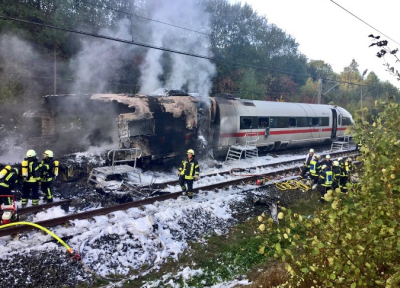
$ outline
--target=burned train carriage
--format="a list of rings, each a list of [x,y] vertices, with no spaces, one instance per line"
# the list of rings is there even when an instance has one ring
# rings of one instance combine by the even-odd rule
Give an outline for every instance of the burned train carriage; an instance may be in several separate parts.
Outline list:
[[[269,151],[288,148],[328,143],[339,137],[343,137],[345,131],[353,122],[351,115],[343,108],[331,105],[325,105],[246,100],[238,99],[231,95],[219,95],[215,97],[190,96],[181,93],[177,95],[145,95],[107,94],[46,96],[45,113],[41,112],[42,122],[47,129],[42,128],[42,136],[57,135],[57,139],[63,139],[61,144],[65,148],[68,140],[73,142],[76,147],[78,141],[83,145],[107,147],[107,149],[130,148],[141,148],[141,162],[163,161],[183,155],[189,149],[195,149],[197,155],[213,152],[214,157],[225,157],[230,146],[239,144],[245,145],[250,142],[260,150]],[[76,136],[61,136],[71,134]]]

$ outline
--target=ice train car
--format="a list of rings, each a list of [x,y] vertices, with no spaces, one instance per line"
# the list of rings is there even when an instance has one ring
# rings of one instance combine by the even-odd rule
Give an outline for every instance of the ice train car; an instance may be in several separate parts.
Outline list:
[[[230,147],[239,144],[244,145],[251,138],[255,146],[262,151],[267,151],[328,143],[344,135],[345,131],[354,122],[349,112],[339,106],[298,103],[290,103],[239,99],[229,94],[220,94],[213,97],[202,97],[177,90],[163,90],[163,93],[149,95],[131,94],[52,95],[47,95],[41,113],[29,114],[29,123],[37,123],[39,144],[43,147],[43,139],[52,139],[52,150],[60,149],[57,154],[66,153],[73,149],[82,151],[82,145],[102,147],[109,149],[122,149],[139,148],[141,152],[141,161],[144,165],[153,162],[162,162],[183,156],[188,149],[194,149],[199,156],[212,153],[215,158],[224,158]],[[34,122],[32,117],[38,118]]]
[[[351,114],[343,108],[331,105],[279,102],[235,99],[234,97],[215,97],[217,109],[216,118],[213,124],[216,128],[214,135],[214,153],[218,155],[225,155],[230,146],[237,144],[246,145],[246,141],[254,142],[259,150],[266,151],[322,144],[329,144],[333,140],[344,136],[346,129],[354,123]]]

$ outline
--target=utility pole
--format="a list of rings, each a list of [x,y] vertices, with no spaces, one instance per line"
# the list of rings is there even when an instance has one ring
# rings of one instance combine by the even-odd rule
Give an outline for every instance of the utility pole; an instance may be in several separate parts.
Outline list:
[[[361,106],[362,119],[363,121],[363,104],[362,106],[363,98],[363,94],[362,89],[363,87],[364,77],[366,74],[368,70],[367,68],[363,73],[362,76],[361,91],[361,102],[360,100]]]
[[[57,93],[57,64],[56,60],[57,62],[56,53],[56,46],[54,46],[54,73],[53,80],[54,78],[54,82],[53,86],[54,84],[53,90],[54,88],[53,92],[55,96]]]
[[[319,78],[318,83],[318,93],[317,104],[321,104],[322,87],[322,80],[323,79]]]

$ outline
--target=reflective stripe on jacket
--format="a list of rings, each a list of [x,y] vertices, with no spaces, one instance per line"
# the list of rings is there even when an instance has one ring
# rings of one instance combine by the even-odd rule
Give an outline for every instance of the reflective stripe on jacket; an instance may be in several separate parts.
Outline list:
[[[42,161],[40,164],[41,178],[41,182],[50,182],[52,181],[55,174],[54,175],[55,164],[54,166],[54,161]]]
[[[28,164],[28,177],[23,181],[28,182],[36,182],[40,181],[40,165],[35,161],[30,161]]]
[[[325,171],[320,175],[321,176],[319,177],[325,181],[320,185],[327,187],[331,187],[333,183],[333,175],[332,171],[328,170],[329,171]]]
[[[193,159],[191,161],[185,160],[182,161],[182,165],[179,169],[180,173],[180,175],[185,175],[185,179],[192,180],[193,180],[195,175],[199,176],[199,166],[197,160]]]
[[[3,177],[1,184],[0,182],[0,186],[2,186],[8,188],[12,187],[12,186],[18,182],[18,178],[16,174],[12,171],[8,173],[4,179]]]

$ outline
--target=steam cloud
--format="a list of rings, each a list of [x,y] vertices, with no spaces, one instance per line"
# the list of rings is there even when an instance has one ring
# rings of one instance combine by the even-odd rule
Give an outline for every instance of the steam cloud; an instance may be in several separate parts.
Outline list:
[[[139,79],[133,79],[134,83],[127,83],[133,85],[140,84],[140,93],[148,94],[161,87],[172,89],[186,89],[190,92],[195,92],[204,97],[209,95],[216,69],[213,63],[208,60],[128,44],[124,43],[91,37],[82,37],[80,43],[81,49],[69,63],[69,69],[74,72],[73,78],[77,80],[73,84],[59,88],[58,93],[70,93],[74,94],[113,93],[113,87],[110,82],[119,80],[119,76],[124,66],[131,65],[140,69]],[[141,15],[158,21],[173,24],[169,25],[136,17],[121,19],[115,29],[105,28],[95,33],[125,40],[131,40],[163,48],[212,57],[210,40],[208,35],[195,32],[210,33],[208,25],[209,16],[197,1],[155,0],[147,0],[139,5],[145,5],[151,15]],[[18,73],[25,76],[29,81],[18,78],[20,82],[26,81],[24,100],[28,107],[24,107],[20,103],[15,114],[21,116],[24,112],[36,109],[31,103],[40,103],[39,99],[44,95],[53,94],[53,56],[42,57],[32,47],[29,43],[17,37],[3,34],[0,38],[0,65],[4,73],[0,79],[5,84],[4,74],[9,73]],[[20,138],[9,129],[0,124],[1,143],[6,144],[16,149],[15,144]],[[0,150],[3,162],[20,162],[29,147],[22,147],[18,153]],[[109,135],[104,135],[117,141],[116,122],[113,127],[108,127]],[[27,120],[23,125],[20,118],[14,121],[12,125],[26,126],[26,131],[34,131]],[[43,76],[42,80],[29,77],[31,76]],[[3,114],[0,119],[4,123],[5,117],[9,117]],[[34,91],[35,101],[29,101],[33,98],[32,91]],[[50,147],[43,147],[43,149],[57,149]],[[68,120],[63,126],[71,124]],[[98,125],[104,124],[104,121],[99,121]],[[184,27],[193,31],[186,30],[178,27]],[[80,107],[84,112],[86,107]],[[144,6],[135,8],[139,10]],[[33,71],[32,67],[38,67]],[[84,139],[76,139],[77,142]],[[53,55],[51,50],[48,54]]]
[[[194,32],[193,31],[200,31],[203,33],[209,33],[210,29],[206,27],[210,16],[194,1],[185,1],[185,2],[169,0],[160,2],[156,0],[148,1],[149,7],[153,7],[157,9],[147,9],[154,12],[150,17],[166,23],[170,23],[176,26],[190,28],[191,31],[181,29],[176,27],[160,24],[156,22],[150,22],[151,29],[148,41],[155,46],[211,57],[212,55],[210,49],[211,46],[209,36]],[[178,54],[170,53],[168,55],[171,62],[171,72],[163,71],[161,64],[163,53],[159,50],[150,49],[147,53],[141,71],[140,84],[141,82],[141,93],[148,94],[164,85],[168,88],[173,89],[180,89],[187,87],[190,92],[197,92],[202,96],[208,96],[212,85],[211,79],[216,74],[216,68],[209,60],[191,57]],[[167,74],[164,82],[160,79],[163,74]]]

